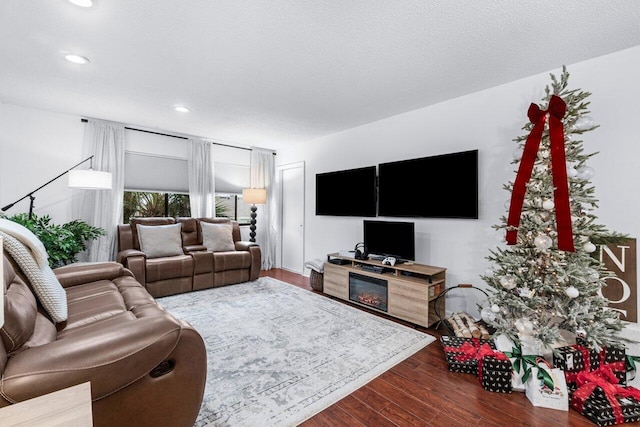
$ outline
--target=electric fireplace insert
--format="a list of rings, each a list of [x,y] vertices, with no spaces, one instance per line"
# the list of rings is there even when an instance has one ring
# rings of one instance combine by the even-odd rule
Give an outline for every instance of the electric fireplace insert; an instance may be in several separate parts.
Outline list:
[[[382,311],[387,312],[388,308],[388,291],[387,280],[368,276],[352,272],[349,272],[349,299],[354,302],[364,305],[369,306]]]

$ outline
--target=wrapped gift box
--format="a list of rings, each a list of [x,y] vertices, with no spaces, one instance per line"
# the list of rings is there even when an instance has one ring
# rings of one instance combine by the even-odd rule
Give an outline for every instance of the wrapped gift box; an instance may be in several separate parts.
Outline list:
[[[593,349],[577,344],[576,345],[566,346],[555,349],[553,353],[553,366],[564,371],[567,387],[570,394],[576,387],[576,377],[578,373],[592,371],[598,368],[599,364],[599,354]]]
[[[600,366],[605,366],[610,367],[618,380],[618,384],[625,386],[627,385],[626,365],[626,352],[624,348],[610,347],[604,347],[599,354],[600,360]]]
[[[603,347],[599,353],[593,351],[589,353],[592,360],[593,353],[596,353],[598,362],[596,366],[592,366],[590,370],[592,371],[596,369],[600,366],[606,366],[610,368],[618,379],[618,383],[621,385],[627,385],[626,364],[626,350],[622,347],[608,347]],[[576,337],[576,343],[578,347],[583,349],[587,347],[588,345],[582,337]]]
[[[497,352],[496,353],[501,355],[501,359],[495,356],[483,356],[478,366],[478,377],[483,389],[494,392],[507,393],[512,393],[512,377],[513,369],[510,359],[503,354],[505,353]]]
[[[474,338],[467,338],[452,336],[442,336],[440,340],[445,354],[449,371],[460,373],[468,373],[477,375],[478,369],[478,364],[477,353],[482,345],[486,345],[495,350],[495,345],[493,340],[486,340]]]
[[[626,388],[616,385],[614,390],[609,390],[609,397],[602,387],[598,386],[593,387],[591,392],[585,397],[585,393],[581,393],[581,387],[575,391],[571,400],[571,407],[581,413],[586,417],[599,426],[607,426],[632,422],[640,421],[640,399],[627,395],[632,391],[640,395],[640,391],[632,387]]]

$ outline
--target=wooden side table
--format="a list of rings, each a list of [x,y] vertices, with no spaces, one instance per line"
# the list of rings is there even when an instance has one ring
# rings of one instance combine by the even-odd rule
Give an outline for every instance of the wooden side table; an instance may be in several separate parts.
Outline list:
[[[78,427],[89,427],[93,426],[92,419],[91,394],[90,382],[81,384],[11,405],[0,409],[0,423],[3,427],[32,426],[65,427],[71,426]]]

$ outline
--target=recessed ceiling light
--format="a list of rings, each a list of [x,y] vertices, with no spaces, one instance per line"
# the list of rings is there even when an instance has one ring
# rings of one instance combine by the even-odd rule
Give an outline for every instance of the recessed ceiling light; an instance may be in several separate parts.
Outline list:
[[[82,65],[91,63],[89,59],[83,56],[75,54],[69,53],[65,53],[64,58],[68,61],[77,64],[82,64]]]
[[[176,111],[184,113],[189,112],[190,110],[189,108],[183,105],[174,105],[173,108]]]
[[[82,7],[88,8],[93,6],[93,1],[91,0],[68,0],[73,4]]]

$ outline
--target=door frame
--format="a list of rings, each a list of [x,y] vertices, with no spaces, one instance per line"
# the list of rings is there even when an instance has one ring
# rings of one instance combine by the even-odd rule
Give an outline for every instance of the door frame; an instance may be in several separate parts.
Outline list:
[[[283,221],[284,195],[284,188],[282,176],[285,170],[300,168],[302,169],[302,253],[302,264],[300,267],[301,274],[304,274],[305,252],[305,230],[306,224],[305,220],[306,212],[306,186],[305,161],[300,161],[282,165],[277,167],[277,175],[279,183],[279,198],[278,211],[280,234],[278,243],[279,247],[277,254],[278,261],[277,264],[279,268],[283,268],[283,238],[284,234]]]

